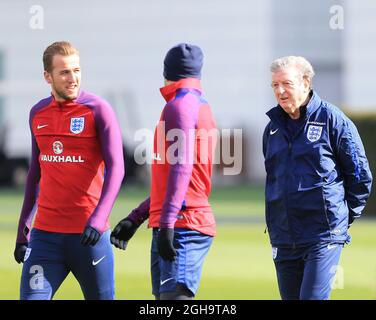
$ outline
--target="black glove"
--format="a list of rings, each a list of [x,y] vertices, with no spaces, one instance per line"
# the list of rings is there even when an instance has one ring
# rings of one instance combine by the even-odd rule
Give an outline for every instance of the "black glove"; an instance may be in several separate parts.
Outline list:
[[[25,254],[28,247],[28,243],[16,243],[16,246],[14,252],[14,257],[17,263],[23,263],[24,261]]]
[[[137,230],[139,226],[129,218],[124,218],[116,225],[114,229],[111,233],[110,238],[111,243],[117,248],[124,250],[126,249],[127,243],[133,236]]]
[[[350,228],[350,227],[354,221],[355,220],[353,216],[349,215],[348,220],[348,228]]]
[[[95,229],[93,227],[87,226],[84,230],[81,236],[81,244],[85,246],[89,245],[93,246],[97,243],[101,236],[101,234]]]
[[[174,261],[177,254],[173,244],[174,236],[174,229],[172,228],[160,228],[159,233],[158,231],[157,244],[158,252],[162,259],[169,261]]]

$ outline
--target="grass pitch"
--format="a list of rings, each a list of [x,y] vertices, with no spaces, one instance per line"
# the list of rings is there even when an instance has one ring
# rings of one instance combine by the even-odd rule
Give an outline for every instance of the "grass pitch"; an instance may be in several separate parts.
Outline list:
[[[265,227],[263,215],[264,210],[263,189],[255,187],[238,187],[213,190],[211,201],[218,223],[218,234],[205,262],[197,299],[207,300],[216,299],[233,300],[231,299],[248,300],[280,299],[268,236],[264,233]],[[364,218],[354,223],[350,230],[353,240],[343,251],[331,299],[376,299],[376,221]],[[121,251],[114,248],[115,256],[115,282],[117,299],[153,299],[151,292],[151,282],[149,268],[151,232],[144,224],[130,242],[126,251]],[[19,214],[23,198],[22,192],[10,190],[0,190],[0,280],[0,299],[18,299],[21,268],[13,259],[13,251]],[[111,215],[111,225],[113,226],[147,196],[147,190],[127,187],[121,193]],[[72,275],[69,275],[56,294],[54,299],[83,299],[82,294],[78,284]]]

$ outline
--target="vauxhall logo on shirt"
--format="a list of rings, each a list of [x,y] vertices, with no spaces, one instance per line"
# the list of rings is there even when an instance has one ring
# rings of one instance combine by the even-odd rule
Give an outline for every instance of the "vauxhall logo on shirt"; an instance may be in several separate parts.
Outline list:
[[[82,163],[86,162],[80,157],[82,156],[69,156],[59,155],[63,153],[64,149],[63,143],[60,141],[54,141],[52,144],[52,149],[55,154],[56,155],[47,155],[41,154],[40,157],[40,161],[49,162],[55,162],[62,163],[60,162],[67,163]]]
[[[59,141],[55,141],[53,144],[53,150],[55,154],[60,154],[62,153],[64,148],[63,149],[63,144]]]

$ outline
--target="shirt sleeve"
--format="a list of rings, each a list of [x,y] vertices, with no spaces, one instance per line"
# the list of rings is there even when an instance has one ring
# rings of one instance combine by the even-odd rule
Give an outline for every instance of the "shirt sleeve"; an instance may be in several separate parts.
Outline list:
[[[17,236],[17,243],[25,243],[29,241],[30,236],[29,232],[31,228],[31,224],[36,210],[36,203],[38,191],[38,186],[40,178],[40,174],[39,155],[40,152],[36,142],[36,140],[31,128],[32,113],[30,113],[29,123],[31,132],[31,160],[27,178],[26,177],[25,194],[23,204],[19,220]]]
[[[143,201],[138,207],[133,210],[132,211],[127,217],[138,225],[141,225],[144,221],[148,219],[149,215],[150,205],[150,197],[149,197]]]
[[[93,213],[86,224],[94,228],[101,233],[105,231],[105,226],[119,191],[121,186],[125,171],[124,167],[123,148],[121,133],[119,125],[114,112],[111,106],[105,102],[102,102],[94,111],[94,115],[103,157],[105,165],[105,177],[101,195],[97,206]]]
[[[169,164],[169,170],[167,188],[165,199],[162,208],[160,223],[160,227],[165,228],[174,228],[177,216],[182,207],[192,174],[195,143],[195,130],[197,126],[199,109],[201,106],[190,97],[185,97],[177,103],[165,106],[164,115],[166,134],[166,146],[168,151],[166,155],[166,159]],[[169,148],[173,143],[175,147]]]
[[[335,131],[337,134],[337,158],[341,172],[344,178],[345,196],[349,210],[349,221],[350,223],[361,215],[371,191],[372,177],[365,151],[359,134],[355,126],[351,120],[346,117],[343,122]]]

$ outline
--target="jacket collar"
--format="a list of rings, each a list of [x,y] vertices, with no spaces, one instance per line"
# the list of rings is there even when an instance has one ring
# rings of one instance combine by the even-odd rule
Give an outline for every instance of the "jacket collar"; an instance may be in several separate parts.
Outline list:
[[[166,102],[170,102],[171,100],[175,98],[177,90],[182,88],[191,89],[195,89],[201,92],[202,90],[200,80],[196,78],[185,78],[178,81],[164,87],[160,88],[160,91]]]
[[[310,116],[320,107],[322,100],[315,91],[312,90],[312,96],[307,106],[307,112],[306,114],[307,118]]]

